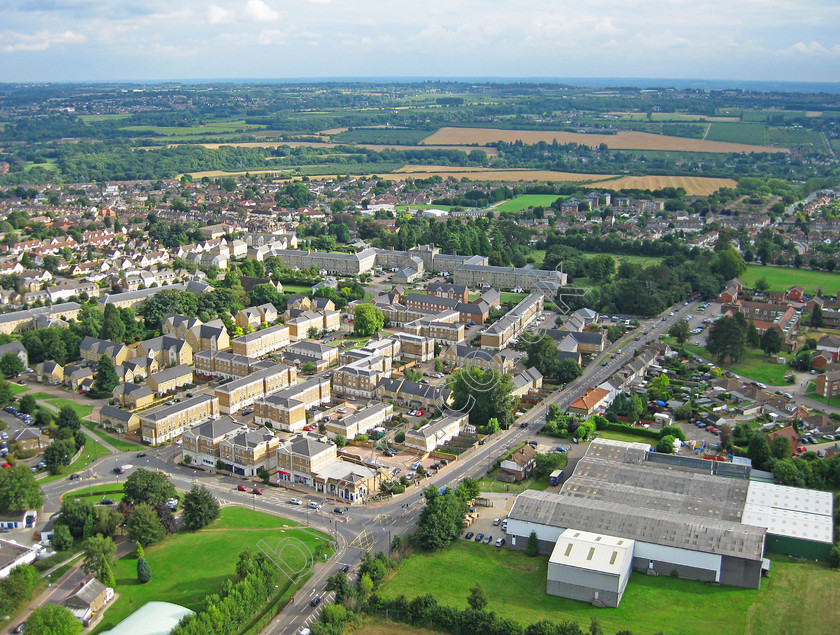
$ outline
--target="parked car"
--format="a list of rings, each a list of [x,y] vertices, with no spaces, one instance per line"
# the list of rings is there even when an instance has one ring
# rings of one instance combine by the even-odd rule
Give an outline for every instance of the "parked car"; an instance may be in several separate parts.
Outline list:
[[[310,605],[313,607],[317,607],[321,602],[321,598],[320,596],[316,596],[310,601]]]
[[[466,533],[465,538],[467,540],[471,540],[474,536],[474,532],[470,531]]]
[[[146,457],[148,455],[144,452],[138,452],[136,455],[137,459],[138,458]]]
[[[257,495],[261,495],[263,494],[263,490],[257,487],[253,487],[252,492],[253,494]]]
[[[334,513],[339,515],[343,515],[345,512],[344,508],[338,507],[337,507],[333,509]]]
[[[177,509],[178,503],[179,502],[177,498],[169,498],[167,502],[168,507],[171,511],[175,511]]]
[[[302,505],[303,503],[303,501],[297,498],[291,498],[289,501],[290,504],[297,505]]]
[[[482,542],[480,541],[484,538],[484,534],[479,532],[479,533],[476,534],[474,540],[476,542]]]
[[[797,452],[804,452],[808,449],[804,446],[800,446],[797,448]]]
[[[98,503],[101,505],[112,505],[116,502],[112,499],[108,498],[104,498]]]
[[[248,491],[248,487],[247,486],[243,484],[240,484],[236,486],[238,491],[246,492]]]
[[[484,538],[485,539],[481,542],[486,545],[490,544],[493,540],[493,536],[489,534]]]
[[[500,539],[496,540],[495,546],[497,547],[501,547],[505,545],[506,543],[506,539],[504,538],[498,538]]]
[[[493,521],[493,526],[499,526],[501,523],[501,519],[499,518],[495,518]]]

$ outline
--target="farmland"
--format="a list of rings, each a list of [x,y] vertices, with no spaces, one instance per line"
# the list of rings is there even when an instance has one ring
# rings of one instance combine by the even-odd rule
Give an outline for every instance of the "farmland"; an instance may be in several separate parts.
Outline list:
[[[683,188],[688,195],[696,195],[705,196],[713,193],[722,188],[734,188],[737,182],[733,179],[685,176],[627,176],[612,180],[596,182],[591,185],[616,190],[628,188],[648,189],[653,190],[668,187]]]
[[[386,128],[359,128],[339,133],[331,137],[331,141],[338,143],[360,143],[414,145],[429,135],[431,131],[405,128]]]
[[[476,144],[481,145],[501,141],[512,143],[520,140],[527,144],[556,141],[561,144],[572,143],[593,147],[604,144],[611,149],[642,149],[729,153],[736,152],[788,152],[788,149],[764,147],[753,145],[668,136],[632,131],[619,131],[615,135],[601,134],[586,134],[561,131],[539,131],[444,127],[423,140],[423,144],[441,145],[460,144]]]
[[[706,137],[707,140],[758,145],[765,145],[767,142],[766,128],[764,124],[758,123],[744,123],[716,122],[711,124],[709,131]]]
[[[830,632],[838,615],[840,587],[836,573],[822,565],[773,557],[771,576],[762,580],[761,590],[709,585],[700,582],[665,576],[647,576],[633,572],[620,606],[614,609],[599,609],[585,603],[544,594],[548,558],[529,558],[520,552],[461,541],[442,551],[416,554],[400,563],[399,568],[383,586],[382,594],[390,598],[404,593],[408,599],[431,591],[441,604],[463,608],[471,586],[479,580],[489,601],[488,609],[525,625],[544,618],[553,621],[571,620],[586,628],[591,617],[597,617],[605,634],[627,629],[637,635],[658,632],[696,634],[714,632],[770,635],[794,632],[788,629],[799,609],[800,593],[805,593],[826,609],[815,616],[808,632]],[[674,622],[674,607],[679,607],[679,623]],[[448,576],[435,575],[440,571],[448,571]]]
[[[822,289],[823,295],[835,295],[840,292],[840,273],[830,272],[757,265],[748,265],[745,273],[738,277],[749,287],[753,287],[756,281],[763,278],[767,281],[770,290],[785,290],[795,285],[803,286],[807,294],[815,294],[818,289]]]

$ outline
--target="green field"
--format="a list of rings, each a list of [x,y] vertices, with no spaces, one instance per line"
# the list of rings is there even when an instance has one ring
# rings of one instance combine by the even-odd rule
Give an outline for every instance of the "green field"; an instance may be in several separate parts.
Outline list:
[[[790,372],[787,365],[775,364],[766,360],[763,353],[756,349],[747,349],[741,361],[735,364],[724,364],[723,368],[752,380],[771,385],[783,386],[787,385],[783,377]],[[690,344],[684,344],[686,349],[708,360],[714,360],[713,356],[704,348]]]
[[[79,119],[86,123],[92,123],[104,121],[114,121],[128,118],[130,115],[126,113],[115,113],[113,114],[80,115],[79,114]]]
[[[655,442],[655,440],[645,436],[624,432],[609,430],[599,430],[596,435],[601,438],[633,443],[644,443],[649,445]]]
[[[554,195],[529,194],[527,195],[521,195],[502,203],[495,208],[497,212],[517,212],[526,210],[530,208],[541,206],[546,207],[550,207],[552,203],[561,198],[567,198],[562,196]]]
[[[85,420],[83,422],[83,426],[92,432],[98,437],[115,448],[120,451],[138,451],[144,449],[145,446],[125,440],[109,434],[98,428],[96,423]]]
[[[525,298],[526,298],[528,294],[524,293],[500,292],[500,303],[511,303],[515,305]]]
[[[415,145],[435,131],[405,128],[358,128],[330,136],[331,142],[352,144],[353,143],[407,145]]]
[[[711,124],[705,140],[758,145],[767,145],[767,137],[766,126],[762,123],[719,122],[715,122]]]
[[[757,265],[747,265],[747,271],[738,278],[748,287],[753,287],[756,281],[763,277],[767,281],[770,290],[786,290],[793,286],[798,285],[803,287],[808,295],[814,295],[818,289],[822,289],[823,295],[836,295],[840,290],[840,273]]]
[[[29,390],[29,387],[25,385],[20,385],[16,383],[10,382],[6,382],[9,386],[11,393],[16,396],[26,392]]]
[[[464,608],[470,587],[479,581],[489,601],[487,609],[525,625],[543,619],[559,622],[566,619],[576,622],[586,631],[592,616],[597,618],[606,634],[628,629],[637,635],[660,632],[704,635],[708,633],[770,635],[778,633],[832,633],[840,613],[840,575],[819,564],[773,558],[771,576],[763,580],[760,591],[724,586],[717,586],[666,576],[656,577],[633,573],[620,606],[613,609],[599,609],[585,603],[547,595],[545,590],[548,558],[529,558],[522,553],[463,541],[439,552],[417,554],[400,563],[398,570],[382,587],[382,593],[390,598],[404,593],[408,599],[430,592],[443,604]],[[805,596],[821,611],[809,612],[809,629],[790,628],[801,619],[801,600]]]
[[[34,168],[39,167],[48,170],[57,170],[58,167],[53,159],[49,159],[44,162],[28,162],[24,167],[24,173],[30,172]]]
[[[233,577],[239,553],[248,548],[256,550],[258,541],[263,540],[272,547],[283,537],[295,537],[305,543],[316,557],[326,548],[328,536],[320,533],[320,539],[303,530],[293,529],[293,523],[278,517],[237,507],[224,507],[220,519],[207,528],[197,532],[176,534],[167,538],[162,542],[146,549],[145,555],[152,572],[152,580],[146,585],[138,585],[136,577],[136,559],[131,556],[122,557],[114,563],[113,569],[117,584],[116,591],[120,596],[108,610],[93,632],[96,633],[113,628],[117,623],[149,601],[163,600],[179,604],[195,611],[200,610],[205,596],[218,591],[225,580]],[[280,583],[278,594],[282,594],[291,583]]]
[[[219,133],[227,133],[259,129],[263,129],[264,126],[249,124],[241,121],[225,121],[215,122],[197,126],[179,127],[181,126],[153,126],[145,125],[125,126],[119,129],[137,133],[142,136],[148,135],[163,136],[186,135],[195,135]]]
[[[781,128],[771,127],[768,131],[768,139],[771,145],[776,146],[792,148],[799,147],[807,147],[819,151],[827,151],[826,143],[822,135],[817,131],[798,128]]]
[[[521,493],[527,489],[538,490],[545,490],[549,485],[548,478],[536,479],[531,478],[519,483],[507,483],[496,480],[492,475],[478,479],[479,486],[481,491],[485,492],[508,493]]]

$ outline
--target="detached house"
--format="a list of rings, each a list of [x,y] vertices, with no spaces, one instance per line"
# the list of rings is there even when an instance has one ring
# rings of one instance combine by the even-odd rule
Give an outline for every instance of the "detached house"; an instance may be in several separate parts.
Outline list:
[[[509,478],[513,481],[518,482],[524,480],[530,476],[536,466],[536,458],[537,451],[531,445],[527,444],[522,447],[509,454],[500,464],[500,472],[504,475],[503,480]]]

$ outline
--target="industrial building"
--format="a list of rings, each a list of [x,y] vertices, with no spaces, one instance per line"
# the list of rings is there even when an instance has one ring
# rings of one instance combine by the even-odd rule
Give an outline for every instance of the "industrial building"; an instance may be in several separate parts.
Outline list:
[[[684,578],[757,589],[769,562],[763,556],[767,552],[821,560],[827,559],[833,539],[833,499],[831,493],[788,487],[750,480],[750,466],[654,453],[647,444],[599,439],[593,442],[559,493],[528,490],[518,496],[508,517],[507,536],[511,548],[524,550],[532,532],[536,533],[541,554],[551,554],[546,592],[605,606],[618,606],[626,584],[625,558],[629,558],[629,568],[652,575],[677,575]]]

